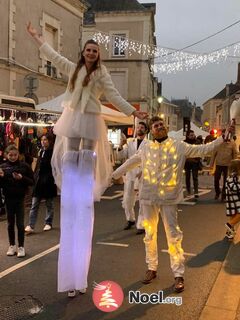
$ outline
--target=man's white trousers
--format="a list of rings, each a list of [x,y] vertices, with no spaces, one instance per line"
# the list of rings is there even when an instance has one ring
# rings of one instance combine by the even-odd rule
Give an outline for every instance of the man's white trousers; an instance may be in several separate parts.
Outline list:
[[[171,205],[167,206],[147,205],[141,204],[146,234],[144,239],[146,254],[146,262],[148,265],[148,269],[156,271],[158,266],[158,259],[157,236],[159,216],[159,210],[160,208],[160,213],[163,223],[166,235],[168,246],[168,250],[170,257],[170,262],[172,271],[175,277],[183,277],[185,268],[184,265],[184,259],[183,250],[181,246],[183,234],[178,225],[177,214],[177,205]]]
[[[134,188],[135,182],[130,180],[126,178],[126,180],[124,183],[124,189],[123,200],[122,205],[125,211],[126,220],[129,221],[135,221],[135,211],[134,209],[137,198],[136,195],[136,190],[134,190]],[[137,226],[136,224],[137,229],[143,229],[142,223],[142,219],[141,210],[139,210],[139,212],[137,222]]]

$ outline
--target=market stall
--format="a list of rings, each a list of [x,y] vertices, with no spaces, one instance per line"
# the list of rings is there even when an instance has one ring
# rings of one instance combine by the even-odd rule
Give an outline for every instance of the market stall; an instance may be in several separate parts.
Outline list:
[[[101,107],[101,112],[104,119],[107,125],[133,125],[134,121],[134,120],[133,116],[129,117],[122,113],[118,111],[111,109],[110,108],[103,105]],[[60,113],[62,112],[62,103],[64,95],[65,94],[63,94],[53,99],[37,105],[35,109],[42,110],[52,111]]]
[[[32,164],[34,158],[36,158],[39,150],[39,138],[41,135],[49,132],[52,133],[54,124],[60,116],[60,112],[35,110],[34,102],[32,106],[24,105],[23,97],[19,100],[16,96],[12,99],[5,100],[1,99],[0,104],[0,163],[3,159],[3,151],[8,145],[14,143],[18,147],[21,159],[26,161],[27,163]]]
[[[209,135],[209,132],[203,130],[198,127],[192,122],[191,121],[190,128],[192,130],[193,130],[196,136],[202,136],[204,140],[205,137]],[[178,140],[185,140],[186,137],[185,136],[183,132],[183,128],[177,131],[172,131],[168,133],[169,137],[171,137]]]

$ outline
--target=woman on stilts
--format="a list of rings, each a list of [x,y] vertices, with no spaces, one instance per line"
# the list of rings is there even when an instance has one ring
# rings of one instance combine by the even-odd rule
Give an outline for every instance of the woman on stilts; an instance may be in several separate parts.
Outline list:
[[[76,64],[63,57],[50,47],[38,33],[29,22],[27,30],[36,41],[42,54],[57,67],[59,71],[68,76],[69,80],[62,104],[64,108],[61,116],[54,127],[54,132],[57,136],[54,148],[52,162],[54,178],[56,183],[61,189],[61,230],[58,266],[58,292],[68,291],[70,297],[76,296],[77,290],[84,292],[87,287],[87,279],[91,254],[92,238],[94,215],[94,201],[99,201],[102,193],[108,187],[111,174],[111,168],[106,128],[101,115],[100,95],[104,94],[107,100],[128,116],[133,115],[138,118],[143,119],[147,117],[146,113],[138,111],[120,96],[113,84],[110,76],[105,67],[100,62],[99,45],[93,40],[88,40],[85,44],[79,60]]]

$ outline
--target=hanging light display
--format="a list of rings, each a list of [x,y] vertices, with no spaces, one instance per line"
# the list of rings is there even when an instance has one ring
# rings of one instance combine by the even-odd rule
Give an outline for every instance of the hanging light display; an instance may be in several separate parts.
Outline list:
[[[116,35],[112,36],[103,32],[99,31],[94,34],[93,39],[100,44],[104,45],[106,50],[108,50],[111,43],[115,43],[113,45],[121,51],[128,50],[129,57],[130,56],[135,53],[140,55],[147,56],[154,63],[151,63],[151,69],[153,72],[168,73],[175,73],[181,71],[186,71],[194,69],[198,69],[210,63],[219,63],[226,60],[230,56],[235,57],[240,54],[240,42],[233,43],[227,46],[211,52],[207,53],[192,53],[190,52],[151,45],[147,45],[138,41],[128,39],[122,36],[117,37]],[[159,60],[155,63],[154,60]]]

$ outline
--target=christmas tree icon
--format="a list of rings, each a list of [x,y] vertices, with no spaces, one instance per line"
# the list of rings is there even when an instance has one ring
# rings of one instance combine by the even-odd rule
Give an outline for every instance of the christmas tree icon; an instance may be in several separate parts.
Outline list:
[[[111,286],[112,285],[108,283],[108,285],[104,288],[106,288],[104,292],[101,297],[99,304],[100,307],[103,306],[107,307],[105,308],[110,308],[110,306],[118,308],[119,307],[117,303],[116,304],[116,300],[112,298],[112,291],[110,290]]]

